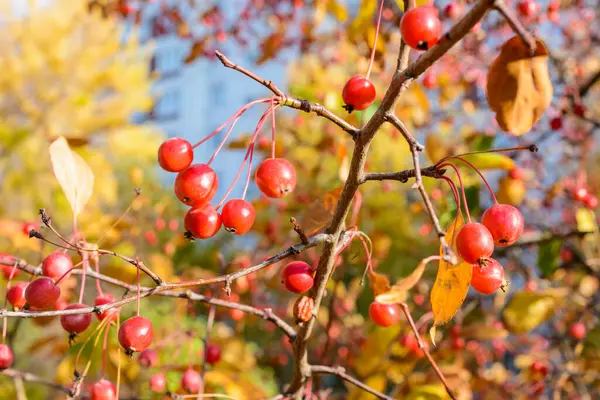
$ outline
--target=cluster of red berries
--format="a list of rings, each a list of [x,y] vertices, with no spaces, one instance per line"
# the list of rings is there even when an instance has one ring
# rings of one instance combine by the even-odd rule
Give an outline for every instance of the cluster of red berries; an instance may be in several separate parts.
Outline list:
[[[581,203],[588,208],[592,210],[598,208],[598,198],[593,193],[589,192],[588,188],[584,186],[579,186],[574,189],[573,194],[573,198]]]
[[[513,206],[505,204],[495,204],[484,212],[481,223],[473,222],[467,223],[460,229],[456,238],[456,247],[459,255],[464,261],[473,265],[473,270],[471,286],[480,293],[490,294],[507,285],[504,279],[504,271],[500,263],[490,257],[494,251],[494,246],[506,247],[516,242],[523,232],[524,226],[523,218],[518,209]]]

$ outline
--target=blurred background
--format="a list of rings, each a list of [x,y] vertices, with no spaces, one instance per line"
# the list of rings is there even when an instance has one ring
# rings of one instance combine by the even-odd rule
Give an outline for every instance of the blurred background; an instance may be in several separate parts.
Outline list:
[[[44,207],[60,232],[68,233],[72,225],[71,209],[51,169],[48,145],[60,135],[90,164],[95,176],[94,193],[78,223],[89,242],[131,257],[139,256],[159,277],[172,282],[219,275],[251,266],[297,242],[288,219],[294,216],[309,235],[326,227],[331,215],[330,201],[346,178],[353,142],[346,133],[324,119],[295,110],[277,109],[277,155],[294,163],[299,181],[295,193],[278,200],[263,198],[252,183],[249,192],[258,216],[252,232],[239,239],[222,230],[215,238],[191,243],[184,239],[183,217],[186,210],[173,194],[174,175],[160,170],[156,161],[157,147],[168,137],[184,137],[193,144],[209,134],[245,104],[271,95],[266,88],[221,64],[214,56],[215,49],[296,97],[321,104],[359,127],[375,112],[395,70],[403,1],[386,0],[372,78],[378,97],[368,110],[348,114],[342,107],[341,90],[349,77],[365,74],[375,33],[378,0],[0,0],[0,252],[36,265],[55,248],[28,236],[29,228],[40,224],[38,210]],[[600,398],[600,330],[598,326],[600,255],[596,196],[600,194],[598,136],[600,125],[600,27],[596,0],[507,2],[527,27],[546,43],[554,94],[551,107],[529,133],[518,137],[501,131],[486,103],[486,72],[502,43],[514,34],[498,13],[490,13],[470,34],[409,87],[394,110],[426,148],[421,164],[429,166],[445,156],[469,151],[537,144],[539,153],[519,152],[481,156],[474,164],[487,176],[500,201],[520,207],[527,228],[520,243],[495,254],[511,283],[509,290],[489,297],[471,291],[454,320],[440,329],[432,352],[460,399],[538,398],[583,399]],[[364,250],[358,241],[342,253],[310,344],[309,359],[328,365],[341,365],[368,385],[399,399],[444,399],[447,395],[403,322],[388,328],[375,327],[367,317],[372,291],[359,283],[366,264]],[[236,399],[265,399],[279,394],[292,375],[291,344],[272,323],[236,310],[218,309],[210,341],[221,349],[220,361],[207,367],[205,393],[225,394]],[[359,229],[371,238],[376,269],[394,282],[411,272],[422,258],[439,253],[438,241],[417,192],[401,182],[370,182],[361,187],[361,206],[354,216]],[[142,300],[142,314],[153,321],[159,364],[152,370],[122,356],[121,391],[122,398],[163,398],[149,390],[149,378],[156,371],[166,372],[168,391],[181,394],[180,377],[189,365],[200,369],[208,308],[205,304],[155,297]],[[76,355],[93,330],[85,331],[71,347],[57,319],[8,319],[7,341],[15,353],[14,368],[66,386],[72,384]],[[235,281],[230,299],[260,308],[269,307],[292,324],[294,296],[282,287],[279,264]],[[243,116],[213,164],[221,183],[216,198],[222,198],[234,178],[256,125],[267,105],[256,105]],[[374,141],[367,164],[369,172],[398,171],[413,166],[405,140],[390,126],[384,126]],[[438,268],[431,266],[407,300],[424,338],[432,324],[429,294]],[[109,335],[106,350],[85,348],[78,369],[91,359],[86,385],[99,380],[102,353],[106,354],[106,378],[116,383],[118,359],[116,335]],[[53,399],[65,395],[47,386],[14,380],[0,374],[0,398]],[[315,399],[369,399],[374,398],[329,375],[311,382]],[[478,217],[493,202],[477,174],[460,166],[471,213]],[[457,214],[452,193],[442,181],[427,179],[425,183],[444,228]],[[434,5],[446,30],[470,9],[472,1],[418,1],[417,5]],[[136,267],[116,258],[101,258],[101,273],[135,283]],[[195,163],[210,159],[225,131],[195,149]],[[254,165],[270,153],[270,127],[264,127]],[[63,299],[70,303],[77,294],[79,275],[62,282]],[[194,288],[199,293],[228,298],[219,285]],[[295,257],[312,264],[318,260],[319,247]],[[92,304],[97,290],[89,280],[84,302]],[[120,309],[123,320],[135,313],[134,305]],[[126,293],[104,284],[104,289],[120,299]],[[232,197],[240,197],[244,178],[233,188]],[[574,324],[583,324],[584,335],[573,335]],[[15,279],[28,281],[23,272]]]

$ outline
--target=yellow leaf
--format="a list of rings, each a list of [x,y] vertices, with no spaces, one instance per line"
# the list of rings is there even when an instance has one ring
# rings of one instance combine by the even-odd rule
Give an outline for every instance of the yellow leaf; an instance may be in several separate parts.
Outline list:
[[[364,383],[375,390],[383,392],[386,388],[386,384],[387,380],[385,374],[377,374],[369,377],[364,380]],[[347,397],[347,400],[370,400],[376,397],[370,394],[369,394],[362,389],[348,383],[347,385],[350,390]]]
[[[393,304],[403,302],[406,298],[407,292],[411,289],[418,283],[422,276],[426,266],[426,261],[422,260],[411,274],[399,281],[391,287],[389,291],[377,296],[376,301],[385,304]]]
[[[496,119],[503,130],[520,136],[530,130],[534,123],[538,121],[552,100],[553,89],[549,76],[547,63],[548,53],[546,46],[540,39],[537,43],[534,56],[530,57],[529,50],[520,37],[516,36],[507,41],[502,47],[500,54],[494,61],[488,72],[486,93],[489,106],[496,114]]]
[[[462,304],[467,294],[471,279],[472,271],[472,265],[460,259],[458,265],[453,265],[446,261],[440,260],[438,272],[430,295],[433,315],[434,313],[434,326],[439,326],[444,324],[451,319]],[[463,216],[459,213],[447,232],[446,239],[456,253],[455,241],[458,232],[464,223]],[[443,256],[441,247],[439,254]]]
[[[77,154],[70,149],[65,138],[61,136],[51,144],[49,150],[54,173],[68,201],[75,216],[81,212],[89,200],[93,192],[94,176],[88,164]]]
[[[586,208],[579,208],[576,213],[577,229],[581,232],[592,232],[598,230],[598,225],[597,225],[594,211]]]
[[[485,153],[481,154],[477,154],[467,155],[461,157],[468,161],[481,170],[497,169],[510,171],[515,168],[515,164],[513,160],[505,155],[497,153]],[[467,165],[460,160],[456,160],[456,159],[451,161],[457,165]]]
[[[335,0],[330,0],[326,2],[327,4],[327,8],[328,12],[334,16],[337,20],[341,22],[345,22],[348,18],[348,13],[345,7],[337,1]]]
[[[499,186],[497,196],[499,202],[504,204],[508,204],[516,206],[520,205],[523,201],[525,197],[527,190],[526,186],[524,181],[519,179],[513,179],[508,176],[506,176],[499,181]]]

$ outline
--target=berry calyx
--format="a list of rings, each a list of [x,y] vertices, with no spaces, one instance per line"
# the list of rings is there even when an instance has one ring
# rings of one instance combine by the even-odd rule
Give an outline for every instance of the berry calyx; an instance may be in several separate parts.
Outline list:
[[[41,277],[29,283],[25,291],[25,298],[28,305],[39,310],[50,308],[54,306],[60,296],[61,290],[50,277]]]
[[[467,263],[474,264],[489,257],[493,253],[494,245],[494,241],[490,232],[483,224],[477,223],[468,223],[461,228],[456,238],[456,244],[458,253]]]
[[[248,232],[252,227],[255,220],[255,209],[251,203],[242,199],[233,199],[226,202],[222,210],[221,215],[223,225],[228,232],[238,235],[242,235]]]
[[[169,172],[178,172],[182,171],[190,166],[194,158],[192,145],[187,140],[178,137],[174,137],[167,140],[161,144],[158,150],[158,162],[163,169]]]
[[[285,288],[294,293],[302,293],[308,291],[314,285],[313,269],[310,265],[302,261],[295,261],[286,265],[282,274],[282,278]]]
[[[142,352],[141,353],[139,357],[139,362],[143,367],[148,368],[154,367],[158,362],[158,354],[155,350],[149,349],[147,349]]]
[[[116,388],[114,384],[107,380],[103,379],[95,383],[92,386],[90,390],[90,396],[91,400],[117,400],[116,393]]]
[[[38,226],[35,222],[25,222],[22,227],[22,231],[25,235],[29,235],[32,230],[34,231],[38,231],[39,227]]]
[[[194,393],[198,392],[202,384],[202,379],[200,374],[196,371],[190,368],[188,368],[184,373],[182,377],[181,384],[182,388],[189,393]]]
[[[350,78],[345,85],[342,92],[342,99],[345,104],[344,108],[349,112],[356,110],[365,110],[372,104],[376,97],[376,90],[371,81],[364,77],[358,75]]]
[[[482,224],[488,229],[492,236],[495,244],[498,246],[505,247],[514,244],[519,238],[523,232],[524,228],[524,221],[522,215],[518,209],[511,205],[505,204],[496,204],[485,211],[482,217]]]
[[[110,294],[106,293],[97,296],[94,301],[94,306],[99,306],[110,303],[115,302],[116,298]],[[116,320],[117,316],[119,313],[119,308],[115,307],[102,312],[100,314],[96,314],[97,319],[101,321],[106,318],[110,318],[112,320]]]
[[[507,286],[507,283],[504,279],[504,271],[499,262],[491,258],[487,258],[484,264],[474,264],[472,272],[471,285],[477,291],[484,294],[492,294],[500,288]]]
[[[119,342],[124,349],[126,354],[130,356],[135,352],[141,352],[148,348],[152,342],[154,334],[152,323],[147,318],[140,316],[135,316],[126,320],[121,326],[118,333],[118,338]]]
[[[296,172],[294,167],[290,162],[285,159],[279,158],[271,158],[263,161],[256,170],[255,179],[260,191],[266,196],[272,198],[280,198],[292,192],[296,185]]]
[[[375,301],[370,304],[369,309],[369,314],[370,318],[375,324],[383,327],[387,327],[395,324],[399,322],[401,312],[400,307],[396,304],[383,304]]]
[[[73,268],[73,264],[70,256],[66,254],[59,251],[56,251],[44,258],[42,262],[42,271],[43,275],[53,279],[56,283],[61,277],[65,277],[62,279],[67,279],[71,273],[69,271]]]
[[[577,322],[572,324],[569,328],[569,334],[573,339],[577,340],[581,340],[585,337],[586,333],[586,328],[583,322]]]
[[[539,9],[539,5],[536,1],[532,0],[524,0],[518,3],[518,10],[521,16],[526,17],[532,17],[536,15],[538,13]]]
[[[25,291],[28,285],[26,282],[19,282],[12,286],[7,293],[7,299],[12,306],[17,309],[21,309],[26,303],[25,295]]]
[[[427,50],[433,46],[438,42],[441,31],[441,23],[439,19],[437,10],[430,6],[422,6],[413,8],[406,12],[401,19],[400,27],[402,38],[408,46],[418,50]]]
[[[8,345],[4,344],[0,344],[0,370],[2,370],[8,368],[12,365],[14,358],[13,352],[12,351]]]
[[[221,358],[221,351],[219,347],[213,344],[209,344],[206,348],[206,353],[205,358],[206,362],[212,365],[216,364]]]
[[[189,206],[195,207],[199,207],[211,201],[215,194],[218,188],[218,179],[214,170],[209,166],[205,164],[195,164],[178,173],[174,185],[174,190],[176,195],[181,202]]]
[[[153,375],[152,375],[149,382],[150,388],[153,392],[158,393],[162,392],[165,390],[166,386],[166,378],[164,374],[165,373],[157,373]]]
[[[88,328],[92,321],[91,313],[85,313],[83,314],[75,314],[61,315],[60,320],[62,327],[73,337],[78,334],[84,332]],[[72,310],[76,309],[87,308],[88,306],[84,304],[77,303],[66,306],[66,310]]]
[[[222,221],[221,215],[219,214],[211,204],[206,204],[202,206],[188,210],[184,218],[184,226],[187,232],[189,232],[194,238],[203,239],[209,238],[215,235],[221,227]]]

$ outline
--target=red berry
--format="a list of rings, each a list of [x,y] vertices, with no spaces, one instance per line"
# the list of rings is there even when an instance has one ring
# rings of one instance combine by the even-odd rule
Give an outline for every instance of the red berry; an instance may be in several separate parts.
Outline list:
[[[14,308],[22,309],[26,302],[25,295],[25,291],[29,283],[23,282],[18,282],[8,290],[7,295],[7,299]]]
[[[154,226],[157,231],[161,231],[165,229],[167,225],[166,221],[162,218],[158,218],[155,222]]]
[[[116,388],[114,384],[107,380],[103,379],[97,382],[91,387],[90,392],[90,396],[91,400],[117,400],[116,393]]]
[[[590,193],[589,193],[584,197],[583,202],[586,207],[590,209],[596,209],[598,206],[598,198],[594,195]]]
[[[32,230],[36,231],[40,230],[39,229],[38,225],[34,222],[25,222],[22,227],[22,230],[25,235],[29,235]]]
[[[488,257],[493,253],[494,245],[494,241],[490,232],[483,224],[477,223],[468,223],[461,228],[456,238],[456,245],[458,253],[467,263],[474,264]]]
[[[580,117],[584,117],[586,112],[586,108],[583,104],[579,103],[578,103],[573,106],[573,113],[578,116]]]
[[[510,170],[508,174],[509,178],[516,180],[523,180],[525,176],[525,173],[522,168],[516,167],[511,170]]]
[[[406,348],[412,352],[415,352],[419,350],[419,347],[418,342],[416,338],[413,334],[407,334],[402,337],[401,342],[402,346]]]
[[[561,117],[556,117],[552,119],[551,118],[550,125],[551,129],[554,130],[558,130],[562,129],[563,126],[563,122]]]
[[[576,200],[583,202],[585,198],[588,194],[588,191],[586,187],[580,186],[582,187],[577,187],[574,191],[573,195]]]
[[[0,265],[0,269],[6,279],[9,279],[12,272],[14,278],[18,276],[20,272],[20,270],[10,265]],[[15,263],[13,262],[18,261],[12,255],[5,253],[0,253],[0,258],[4,262]]]
[[[50,308],[54,306],[60,296],[61,291],[51,278],[45,277],[40,277],[30,283],[26,288],[25,295],[26,300],[29,306],[34,307],[39,310]]]
[[[454,2],[452,2],[446,6],[444,10],[444,15],[449,18],[452,19],[456,19],[459,15],[461,11],[461,6]]]
[[[238,235],[242,235],[248,232],[252,227],[255,220],[255,209],[251,203],[242,199],[233,199],[226,202],[222,210],[221,215],[223,225],[227,231]]]
[[[504,204],[496,204],[485,211],[482,217],[482,223],[490,232],[497,246],[506,247],[516,242],[523,232],[524,228],[524,220],[519,210],[512,205]]]
[[[146,368],[150,368],[155,366],[157,364],[158,360],[158,354],[155,350],[149,349],[147,349],[142,352],[141,353],[139,357],[139,361],[142,366]]]
[[[449,332],[451,336],[456,337],[460,336],[461,330],[462,330],[461,325],[454,325],[450,328]]]
[[[65,276],[64,280],[70,275],[70,271],[73,267],[72,261],[69,255],[66,254],[59,251],[56,251],[46,257],[42,262],[42,271],[43,275],[53,279],[56,283],[61,277]]]
[[[547,375],[548,371],[548,366],[544,363],[540,361],[535,361],[531,364],[530,368],[532,372],[537,373],[538,373],[544,376]]]
[[[369,314],[370,318],[375,324],[383,327],[387,327],[395,324],[399,322],[401,312],[400,307],[396,304],[383,304],[373,301],[369,307]]]
[[[206,354],[205,356],[206,362],[212,365],[216,364],[220,359],[221,357],[221,352],[219,347],[215,345],[211,344],[209,344],[206,349]]]
[[[0,344],[0,370],[2,370],[8,368],[12,365],[13,361],[14,358],[13,353],[9,346],[5,344]]]
[[[569,335],[573,338],[577,340],[581,340],[585,337],[586,333],[586,329],[584,324],[581,322],[577,322],[572,324],[569,328]]]
[[[465,339],[461,337],[453,337],[451,343],[451,345],[452,349],[456,350],[460,350],[464,348],[465,346]]]
[[[116,301],[116,298],[110,294],[106,293],[97,296],[94,301],[94,306],[98,306],[114,302]],[[101,321],[108,317],[112,320],[116,319],[119,312],[119,309],[115,307],[107,310],[99,314],[96,314],[96,317]]]
[[[308,291],[314,285],[313,269],[310,265],[302,261],[294,261],[286,265],[283,271],[282,277],[284,285],[288,290],[294,293],[302,293]]]
[[[430,48],[438,42],[441,31],[441,23],[438,17],[437,10],[429,6],[422,6],[411,9],[404,14],[401,20],[400,27],[402,37],[408,46],[418,50],[426,50]]]
[[[349,79],[345,85],[342,92],[342,98],[346,106],[345,108],[350,112],[354,110],[364,110],[372,104],[376,97],[376,91],[374,86],[366,77],[356,75]]]
[[[184,390],[189,393],[194,393],[198,392],[202,384],[202,379],[200,374],[194,370],[189,367],[182,376],[181,385]]]
[[[135,316],[126,320],[120,327],[118,334],[118,338],[119,342],[126,352],[126,354],[130,355],[134,352],[141,352],[150,346],[154,335],[152,323],[146,318],[139,316]]]
[[[524,0],[518,3],[518,9],[520,14],[524,17],[532,17],[536,15],[538,13],[539,9],[539,5],[536,1],[532,0]]]
[[[176,195],[180,201],[189,206],[195,207],[199,207],[211,201],[215,194],[218,188],[218,179],[214,170],[209,166],[205,164],[195,164],[178,173],[174,185],[174,190]]]
[[[263,161],[256,170],[255,177],[256,183],[260,190],[265,196],[273,198],[279,198],[288,194],[293,191],[296,185],[296,172],[294,166],[287,160],[280,158],[270,158]]]
[[[559,10],[560,6],[560,0],[551,0],[548,5],[548,11],[551,12],[556,12]]]
[[[495,260],[489,257],[484,264],[474,264],[473,267],[471,282],[471,286],[480,293],[487,294],[493,293],[504,285],[506,285],[506,281],[504,279],[504,271],[501,265]]]
[[[426,88],[430,89],[434,88],[437,84],[437,78],[433,73],[427,72],[429,73],[424,74],[423,80],[423,84]]]
[[[190,166],[193,160],[193,150],[191,144],[183,138],[175,137],[176,138],[171,138],[162,143],[158,150],[158,162],[163,169],[170,172],[178,172],[182,171]]]
[[[75,314],[61,315],[60,320],[62,326],[64,330],[68,332],[69,334],[74,335],[84,332],[88,328],[92,321],[91,313],[85,313],[83,314]],[[89,307],[87,305],[79,303],[75,303],[66,307],[66,310],[80,309]]]
[[[151,376],[150,381],[150,388],[153,392],[158,393],[162,392],[165,390],[166,386],[166,378],[164,374],[159,372]]]
[[[221,216],[210,203],[196,208],[189,209],[184,218],[184,224],[186,231],[190,232],[195,238],[202,239],[206,239],[215,235],[221,227],[222,221]]]

